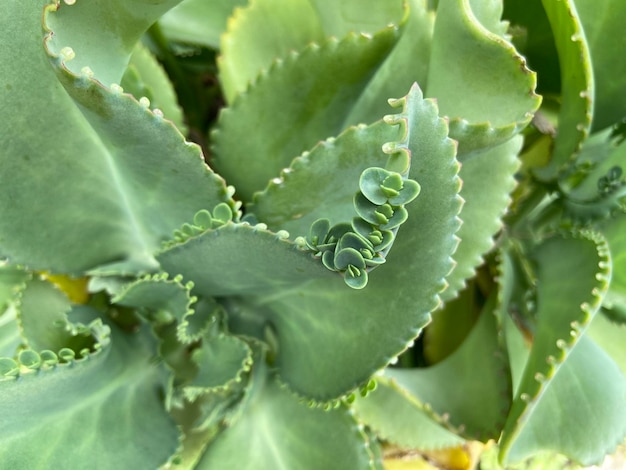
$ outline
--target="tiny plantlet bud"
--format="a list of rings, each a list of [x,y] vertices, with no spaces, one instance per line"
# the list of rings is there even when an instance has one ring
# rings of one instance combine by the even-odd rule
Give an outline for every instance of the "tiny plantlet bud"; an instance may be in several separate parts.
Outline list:
[[[85,66],[81,68],[81,73],[84,77],[89,78],[93,78],[94,74],[93,70],[88,66]]]
[[[67,46],[68,47],[63,47],[60,51],[60,56],[65,62],[70,61],[75,58],[75,53],[73,49],[71,47]]]
[[[146,97],[144,96],[139,99],[139,104],[144,108],[149,108],[150,104],[150,100]]]
[[[64,2],[66,5],[70,5],[70,6],[75,4],[76,2],[76,0],[64,0]]]
[[[118,94],[122,94],[123,92],[123,88],[118,84],[114,84],[111,84],[110,88],[113,93]]]

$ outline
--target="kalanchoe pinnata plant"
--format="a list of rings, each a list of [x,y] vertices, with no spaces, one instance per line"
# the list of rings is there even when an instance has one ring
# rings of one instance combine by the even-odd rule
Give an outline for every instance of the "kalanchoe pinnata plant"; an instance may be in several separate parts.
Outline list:
[[[0,5],[2,21],[0,223],[0,460],[6,468],[383,469],[387,447],[425,451],[457,448],[471,441],[498,440],[499,460],[507,465],[550,450],[585,464],[602,460],[626,435],[626,321],[624,128],[623,59],[611,40],[621,36],[619,1],[321,0],[4,0]]]

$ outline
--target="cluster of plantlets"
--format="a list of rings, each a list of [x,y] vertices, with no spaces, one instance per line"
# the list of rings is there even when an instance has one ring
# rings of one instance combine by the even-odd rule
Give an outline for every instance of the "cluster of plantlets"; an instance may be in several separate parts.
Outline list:
[[[471,1],[381,0],[134,0],[6,0],[0,4],[3,51],[19,51],[20,61],[6,57],[0,66],[2,162],[0,212],[0,461],[9,468],[73,468],[382,469],[388,444],[407,450],[455,449],[471,441],[497,441],[500,461],[507,465],[550,450],[584,464],[600,461],[626,436],[626,236],[626,179],[623,174],[625,96],[621,91],[626,64],[611,41],[621,36],[620,14],[626,10],[617,0]]]

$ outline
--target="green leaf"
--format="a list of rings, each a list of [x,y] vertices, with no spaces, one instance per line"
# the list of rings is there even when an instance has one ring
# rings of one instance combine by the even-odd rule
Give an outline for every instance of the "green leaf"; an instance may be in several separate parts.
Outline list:
[[[520,165],[517,156],[522,144],[522,138],[518,136],[503,144],[470,154],[463,154],[461,170],[459,175],[463,183],[460,195],[465,201],[460,216],[463,222],[457,234],[460,240],[459,246],[453,257],[457,264],[447,279],[449,286],[443,294],[442,299],[446,301],[455,297],[465,284],[466,280],[473,276],[477,267],[483,262],[483,257],[494,245],[494,238],[503,226],[502,218],[506,212],[511,200],[510,194],[516,186],[515,174]]]
[[[120,263],[108,271],[137,273],[157,267],[152,255],[162,240],[200,209],[228,199],[224,182],[206,167],[198,147],[187,143],[173,126],[145,109],[132,97],[106,89],[85,70],[80,77],[67,70],[61,57],[54,58],[57,76],[42,48],[41,11],[44,1],[24,2],[11,0],[0,4],[0,14],[13,19],[0,34],[6,50],[19,50],[22,58],[19,62],[5,62],[0,66],[1,88],[7,92],[0,110],[0,118],[5,124],[0,131],[2,143],[0,184],[6,196],[0,202],[0,253],[15,263],[23,263],[34,269],[79,274],[105,264]],[[140,34],[151,19],[138,13],[150,2],[138,2],[118,11],[109,2],[81,2],[76,5],[63,5],[63,24],[72,33],[54,30],[54,41],[48,36],[47,45],[55,54],[65,47],[76,47],[76,59],[89,65],[106,57],[86,55],[94,49],[107,56],[120,48],[119,39],[107,28],[114,27],[125,40]],[[141,20],[134,24],[131,16],[119,15],[120,22],[112,23],[112,16],[135,7]],[[127,59],[103,63],[111,71],[119,65],[118,81]],[[78,39],[80,28],[87,28],[89,41]],[[49,11],[45,17],[48,22],[56,13]],[[94,15],[103,8],[103,19]],[[148,10],[157,15],[160,7]],[[67,91],[59,84],[58,77],[65,84]],[[126,34],[126,27],[134,33]]]
[[[377,436],[385,441],[407,449],[431,450],[462,445],[465,441],[452,431],[446,429],[445,424],[438,423],[430,411],[413,395],[399,385],[395,380],[384,377],[376,377],[376,389],[372,391],[364,397],[358,394],[352,406],[359,420],[374,430]]]
[[[246,300],[248,307],[253,304],[272,326],[279,340],[276,365],[280,377],[297,393],[321,401],[328,401],[347,393],[363,383],[376,371],[383,367],[411,343],[428,321],[430,312],[439,305],[438,295],[445,286],[443,279],[453,266],[450,257],[456,246],[455,232],[460,224],[457,217],[461,204],[458,194],[460,187],[454,144],[447,137],[447,128],[443,120],[439,119],[436,104],[425,99],[416,85],[406,97],[394,104],[404,106],[402,112],[389,119],[391,124],[401,124],[403,139],[389,147],[400,153],[409,152],[412,157],[409,177],[421,183],[420,197],[407,206],[408,220],[398,232],[393,248],[386,257],[386,262],[370,273],[367,287],[362,290],[347,289],[332,279],[318,279],[294,288],[268,292]]]
[[[162,16],[159,20],[160,26],[167,37],[175,41],[194,44],[218,49],[221,35],[226,29],[227,21],[237,7],[244,7],[249,0],[213,0],[209,2],[205,0],[185,0]]]
[[[354,196],[359,190],[359,179],[362,172],[368,168],[385,165],[389,157],[382,149],[383,144],[399,139],[399,129],[380,121],[369,126],[350,127],[337,137],[323,141],[301,156],[294,159],[289,168],[282,171],[279,178],[272,179],[264,191],[255,195],[253,203],[247,208],[273,230],[285,229],[294,237],[308,235],[309,227],[320,218],[328,219],[331,225],[351,221],[354,216]]]
[[[557,373],[543,393],[506,455],[506,462],[519,461],[542,450],[552,450],[566,455],[584,465],[599,464],[604,460],[605,455],[614,451],[617,445],[622,444],[626,433],[626,376],[603,350],[585,335],[572,348],[565,363],[561,365]]]
[[[0,412],[3,422],[0,432],[0,460],[10,468],[125,468],[129,466],[137,468],[155,468],[164,463],[178,446],[178,432],[174,423],[165,411],[160,393],[164,380],[164,371],[153,359],[153,348],[149,334],[144,331],[130,336],[114,329],[111,343],[106,341],[100,350],[82,359],[65,364],[41,365],[38,371],[23,372],[18,379],[6,378],[0,381]]]
[[[24,287],[19,293],[16,305],[18,323],[22,334],[23,341],[27,347],[36,351],[50,350],[56,353],[64,348],[70,348],[78,358],[87,355],[96,345],[103,336],[108,336],[108,328],[99,320],[89,320],[89,324],[83,324],[82,320],[85,316],[89,319],[93,314],[87,306],[73,306],[65,294],[50,282],[35,278],[27,282]]]
[[[519,461],[541,450],[547,449],[556,450],[584,464],[598,462],[624,435],[626,419],[616,415],[615,404],[621,402],[623,411],[624,389],[626,385],[612,369],[617,367],[592,343],[586,340],[584,334],[587,326],[597,311],[607,289],[611,263],[606,241],[594,234],[579,234],[573,237],[554,236],[544,241],[532,251],[531,255],[536,264],[536,323],[532,348],[501,439],[501,458],[506,462]],[[588,403],[603,403],[602,407],[589,408]],[[570,423],[562,428],[564,420]]]
[[[336,409],[324,410],[309,407],[279,385],[275,378],[263,367],[259,367],[254,376],[253,385],[240,416],[233,424],[222,432],[208,447],[206,452],[197,465],[198,470],[218,468],[235,468],[243,470],[262,469],[290,469],[315,470],[324,468],[349,469],[370,469],[372,457],[366,447],[366,437],[355,421],[348,409],[341,405]]]
[[[403,15],[403,2],[396,0],[381,2],[374,0],[345,0],[341,2],[334,2],[327,0],[292,0],[288,2],[277,0],[254,0],[245,8],[238,10],[229,22],[229,28],[220,41],[222,55],[219,60],[220,78],[227,101],[232,104],[235,97],[243,92],[255,81],[262,71],[268,70],[274,61],[284,59],[293,51],[300,52],[312,43],[323,44],[331,37],[342,38],[351,33],[362,33],[370,35],[387,28],[389,24],[398,24]],[[323,71],[324,67],[310,70]],[[351,66],[346,66],[344,71],[349,71]]]
[[[296,244],[286,239],[284,233],[273,233],[260,226],[253,227],[247,224],[229,223],[213,230],[208,230],[180,244],[175,244],[159,253],[157,257],[163,270],[174,275],[180,275],[194,283],[194,291],[206,296],[247,295],[270,291],[279,291],[317,278],[339,280],[338,276],[324,268],[318,260],[312,257],[309,251],[300,250]]]
[[[345,129],[344,119],[349,112],[351,104],[362,93],[373,73],[397,40],[396,28],[390,27],[371,37],[353,34],[340,40],[332,38],[320,45],[310,45],[299,53],[294,52],[275,64],[244,94],[240,95],[230,108],[224,109],[220,115],[217,131],[213,134],[215,149],[215,166],[231,185],[236,187],[240,198],[247,202],[251,200],[254,192],[259,191],[297,156],[314,146],[318,141],[338,134]]]
[[[593,100],[595,89],[588,45],[573,0],[554,1],[550,0],[543,0],[542,2],[554,34],[558,53],[560,69],[567,72],[561,73],[561,106],[558,119],[558,130],[550,163],[546,166],[536,171],[537,176],[544,180],[555,179],[575,157],[582,143],[588,135],[591,125]]]
[[[534,111],[539,107],[540,99],[535,93],[535,75],[526,68],[525,61],[507,40],[487,31],[473,14],[469,0],[455,0],[440,3],[437,9],[425,96],[437,98],[441,113],[450,117],[450,136],[459,141],[459,152],[464,153],[505,142],[528,124]]]
[[[462,344],[444,360],[431,367],[408,369],[386,369],[385,375],[395,380],[400,386],[435,413],[449,426],[458,433],[469,438],[484,441],[498,437],[510,406],[511,386],[508,371],[508,362],[503,346],[498,339],[498,328],[494,312],[496,297],[492,297],[482,312],[474,327]],[[472,400],[472,406],[468,406],[468,400]]]
[[[589,48],[593,67],[593,76],[595,84],[595,93],[593,105],[593,130],[602,129],[622,120],[626,114],[626,98],[623,92],[625,86],[626,64],[621,53],[626,47],[626,37],[622,34],[623,26],[622,20],[626,14],[626,4],[618,0],[575,0],[574,2],[584,31],[587,44]]]

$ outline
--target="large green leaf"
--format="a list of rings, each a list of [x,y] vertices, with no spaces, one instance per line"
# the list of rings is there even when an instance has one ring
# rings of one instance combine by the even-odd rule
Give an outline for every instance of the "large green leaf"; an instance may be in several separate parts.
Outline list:
[[[544,180],[555,179],[575,157],[582,143],[588,135],[591,127],[593,99],[595,89],[588,44],[573,0],[554,1],[550,0],[543,0],[542,2],[554,34],[557,48],[560,68],[563,72],[561,76],[561,106],[558,119],[558,130],[550,163],[545,167],[538,170],[537,175]]]
[[[135,272],[154,268],[156,264],[152,255],[163,239],[201,208],[212,207],[228,197],[224,183],[205,166],[199,148],[187,143],[173,126],[147,110],[133,98],[105,87],[95,79],[121,78],[127,57],[120,61],[116,54],[123,49],[129,56],[133,45],[124,43],[140,34],[162,10],[146,2],[116,3],[119,11],[110,2],[94,1],[62,6],[56,14],[51,6],[45,16],[48,25],[58,23],[59,29],[48,34],[46,43],[57,73],[57,77],[42,46],[41,20],[43,1],[25,2],[11,0],[0,4],[0,15],[11,19],[0,33],[5,50],[19,50],[22,58],[18,62],[4,61],[0,67],[0,81],[5,92],[0,113],[4,125],[0,131],[2,170],[0,180],[5,196],[0,200],[0,252],[15,263],[21,262],[33,268],[63,272],[80,273],[102,264],[121,263],[115,270]],[[84,69],[79,76],[64,67],[72,54],[66,47],[75,48],[75,63],[93,66],[100,59],[106,72],[103,78]],[[78,37],[86,27],[89,32],[87,41]],[[59,77],[68,91],[60,85]]]
[[[299,52],[312,43],[323,44],[331,37],[342,38],[351,33],[373,34],[391,24],[398,24],[402,18],[403,1],[395,0],[382,2],[375,0],[346,0],[339,2],[324,0],[252,0],[247,7],[237,11],[229,23],[228,30],[220,42],[222,56],[219,61],[220,79],[227,101],[232,102],[237,95],[245,91],[249,85],[255,81],[262,71],[268,70],[275,60],[282,60],[294,51]],[[309,69],[319,71],[323,69]]]
[[[585,465],[598,464],[622,442],[626,433],[626,377],[613,360],[597,345],[585,335],[571,350],[567,360],[559,369],[556,375],[545,389],[533,409],[506,455],[506,462],[519,461],[536,453],[540,450],[549,450],[564,454]]]
[[[29,371],[23,364],[21,376],[0,378],[0,412],[3,424],[0,428],[0,459],[7,468],[156,468],[165,462],[178,446],[178,430],[165,411],[161,394],[165,377],[163,368],[153,361],[154,350],[149,331],[130,335],[114,330],[111,342],[104,341],[100,350],[80,360],[74,360],[67,363],[56,363],[55,356],[39,354],[29,350],[18,356],[23,361],[28,359]]]
[[[366,437],[347,408],[343,405],[327,411],[309,407],[279,385],[275,377],[267,372],[266,367],[258,367],[251,391],[243,405],[241,416],[209,445],[204,456],[197,465],[197,470],[220,468],[248,470],[265,469],[283,469],[316,470],[324,468],[343,470],[372,469],[372,456],[367,448]]]
[[[213,133],[215,146],[215,166],[226,179],[237,188],[239,197],[246,201],[250,201],[254,192],[264,189],[268,182],[291,163],[292,159],[309,149],[320,140],[339,134],[344,128],[343,121],[353,103],[366,86],[373,73],[393,45],[398,36],[395,28],[390,27],[371,37],[353,34],[341,40],[332,38],[320,45],[311,45],[299,53],[293,52],[282,61],[278,62],[245,93],[221,113],[217,132]]]
[[[507,40],[487,30],[474,15],[469,0],[442,1],[437,9],[425,96],[437,98],[441,113],[450,117],[450,136],[458,140],[461,154],[506,141],[529,123],[533,112],[539,107],[540,99],[534,92],[536,76],[525,67],[525,61]],[[484,9],[478,17],[493,27],[493,20],[486,17]]]
[[[292,289],[273,291],[248,299],[249,306],[254,304],[275,330],[278,343],[276,364],[280,378],[298,393],[317,400],[330,400],[348,392],[366,381],[371,374],[383,367],[406,347],[419,333],[428,320],[428,313],[438,306],[438,295],[444,288],[443,278],[452,268],[451,255],[456,246],[455,232],[460,224],[457,217],[461,204],[458,194],[460,187],[453,143],[447,138],[446,125],[438,116],[436,104],[424,98],[416,85],[406,98],[396,103],[404,105],[403,111],[389,119],[389,123],[398,124],[402,127],[402,140],[388,147],[388,152],[408,152],[412,156],[410,178],[420,182],[422,188],[418,199],[408,206],[408,219],[398,232],[393,248],[387,256],[386,263],[372,270],[367,288],[359,291],[351,290],[333,280],[317,279]]]
[[[586,464],[599,461],[619,441],[623,439],[625,430],[624,405],[625,382],[616,365],[598,348],[584,337],[586,328],[598,309],[607,289],[611,263],[606,241],[594,234],[580,235],[567,237],[556,235],[544,241],[531,253],[536,265],[537,286],[536,299],[537,309],[533,345],[501,439],[501,458],[506,462],[519,461],[541,450],[555,450]],[[602,405],[590,407],[590,403]]]

